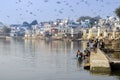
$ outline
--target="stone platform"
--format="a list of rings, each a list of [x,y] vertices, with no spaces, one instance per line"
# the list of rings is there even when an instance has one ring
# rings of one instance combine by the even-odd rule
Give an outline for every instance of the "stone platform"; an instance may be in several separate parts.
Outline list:
[[[111,70],[110,66],[109,61],[106,57],[101,51],[100,49],[97,49],[97,53],[96,54],[93,50],[91,53],[90,58],[90,71],[93,72],[110,72]]]

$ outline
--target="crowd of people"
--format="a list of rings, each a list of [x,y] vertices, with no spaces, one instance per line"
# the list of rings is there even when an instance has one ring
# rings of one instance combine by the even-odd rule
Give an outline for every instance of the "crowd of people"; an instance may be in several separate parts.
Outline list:
[[[104,49],[105,48],[105,44],[103,39],[98,40],[100,39],[90,39],[87,43],[87,48],[83,51],[85,52],[80,52],[82,51],[78,50],[77,53],[76,57],[83,59],[85,59],[85,58],[90,56],[90,52],[93,51],[95,52],[93,53],[97,53],[97,48]]]

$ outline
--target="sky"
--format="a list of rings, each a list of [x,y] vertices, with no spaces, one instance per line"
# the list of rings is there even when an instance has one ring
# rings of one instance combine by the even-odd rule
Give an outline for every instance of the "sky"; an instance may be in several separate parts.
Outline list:
[[[0,0],[0,22],[4,23],[5,24],[21,24],[25,21],[29,22],[29,23],[33,21],[33,20],[37,20],[38,22],[49,21],[54,20],[59,18],[60,19],[64,19],[69,18],[75,20],[81,16],[89,16],[94,17],[99,15],[100,16],[104,18],[106,18],[108,16],[115,16],[115,14],[114,12],[116,8],[120,6],[120,0]]]

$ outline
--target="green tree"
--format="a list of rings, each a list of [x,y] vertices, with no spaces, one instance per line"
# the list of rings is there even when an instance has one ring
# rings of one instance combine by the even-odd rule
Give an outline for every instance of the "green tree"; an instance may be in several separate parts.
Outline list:
[[[77,21],[77,22],[86,21],[84,20],[89,19],[90,21],[90,25],[92,26],[96,24],[94,23],[100,21],[98,20],[102,18],[99,16],[94,17],[86,16],[82,16],[78,18]]]
[[[118,17],[120,18],[120,7],[116,8],[115,12]]]
[[[10,33],[11,29],[6,26],[5,25],[2,29],[4,35],[6,35]]]

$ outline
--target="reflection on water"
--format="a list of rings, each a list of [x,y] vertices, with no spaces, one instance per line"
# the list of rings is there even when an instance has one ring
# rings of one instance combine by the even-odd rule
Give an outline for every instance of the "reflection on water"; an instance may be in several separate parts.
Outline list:
[[[82,45],[87,44],[83,42],[73,42],[55,41],[51,41],[37,40],[39,41],[33,40],[0,40],[0,80],[97,80],[119,80],[119,76],[114,75],[108,76],[104,75],[104,78],[103,75],[91,75],[89,71],[83,69],[83,62],[78,61],[75,56],[76,56],[76,52],[79,48],[82,51],[86,47]]]

